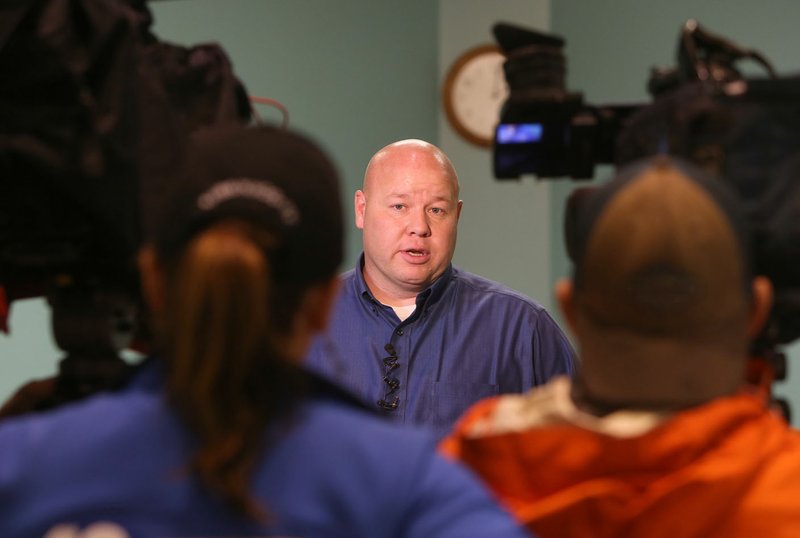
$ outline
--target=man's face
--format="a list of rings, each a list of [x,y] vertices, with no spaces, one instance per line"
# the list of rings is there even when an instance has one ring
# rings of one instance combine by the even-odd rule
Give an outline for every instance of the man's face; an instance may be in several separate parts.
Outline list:
[[[355,198],[356,226],[363,230],[365,260],[364,273],[368,285],[378,300],[407,299],[413,297],[428,286],[445,271],[453,256],[456,242],[457,224],[461,209],[456,178],[451,166],[436,158],[429,147],[409,145],[393,148],[371,163],[365,179],[364,191],[357,191]]]

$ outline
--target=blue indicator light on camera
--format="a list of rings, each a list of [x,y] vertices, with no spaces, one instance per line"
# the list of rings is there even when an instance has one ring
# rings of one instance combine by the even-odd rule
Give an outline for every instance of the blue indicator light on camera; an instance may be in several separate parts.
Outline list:
[[[541,141],[543,134],[543,125],[540,123],[523,123],[519,124],[502,124],[498,125],[496,135],[496,142],[500,144],[507,144],[530,143]]]

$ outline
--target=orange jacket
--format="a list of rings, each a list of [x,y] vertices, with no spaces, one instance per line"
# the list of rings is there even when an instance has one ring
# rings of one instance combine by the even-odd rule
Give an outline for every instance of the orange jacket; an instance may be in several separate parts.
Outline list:
[[[451,436],[442,442],[442,451],[467,463],[478,472],[515,516],[540,536],[575,537],[800,537],[800,433],[789,429],[783,420],[768,410],[761,399],[752,395],[736,395],[675,415],[643,434],[627,437],[614,437],[566,423],[543,426],[508,433],[490,433],[471,438],[467,433],[478,420],[485,419],[494,411],[501,398],[485,400],[468,411]]]

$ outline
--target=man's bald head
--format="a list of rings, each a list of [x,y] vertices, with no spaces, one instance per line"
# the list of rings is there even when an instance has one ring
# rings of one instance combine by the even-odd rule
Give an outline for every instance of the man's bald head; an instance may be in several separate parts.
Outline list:
[[[410,139],[393,143],[379,150],[367,165],[363,189],[355,192],[354,203],[356,226],[363,231],[364,258],[363,273],[366,282],[376,299],[391,306],[406,306],[414,303],[417,295],[428,287],[446,271],[453,257],[457,236],[457,225],[462,205],[456,172],[451,162],[439,148],[422,140]]]
[[[449,159],[440,148],[428,142],[417,139],[406,139],[389,144],[378,151],[368,163],[364,177],[363,190],[368,193],[370,187],[391,169],[399,166],[406,167],[418,163],[418,168],[427,167],[431,170],[438,170],[442,177],[450,181],[457,198],[459,193],[459,184],[456,170]]]

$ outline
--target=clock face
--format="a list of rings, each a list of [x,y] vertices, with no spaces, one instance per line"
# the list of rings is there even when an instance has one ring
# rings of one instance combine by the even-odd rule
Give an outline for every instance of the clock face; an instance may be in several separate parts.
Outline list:
[[[504,56],[495,45],[487,45],[470,50],[459,58],[453,65],[446,79],[443,98],[447,117],[458,133],[471,142],[486,147],[490,146],[494,137],[494,132],[499,119],[500,108],[508,96],[508,90],[503,71]]]

